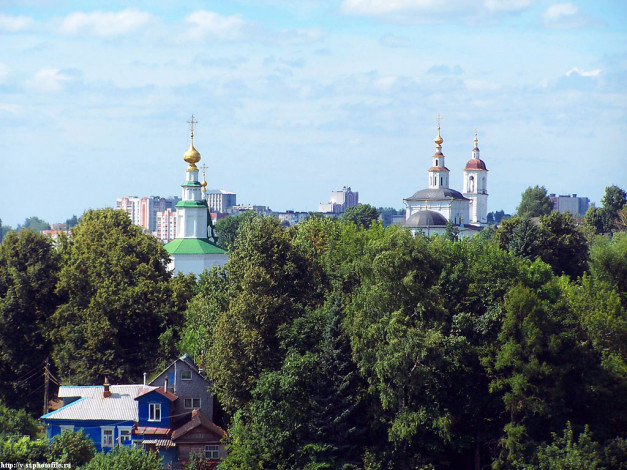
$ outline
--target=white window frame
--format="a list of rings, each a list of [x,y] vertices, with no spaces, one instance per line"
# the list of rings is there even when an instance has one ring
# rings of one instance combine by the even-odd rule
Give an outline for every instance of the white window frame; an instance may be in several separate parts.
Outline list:
[[[184,401],[184,408],[187,409],[200,409],[202,404],[201,398],[185,398]],[[194,406],[194,403],[197,399],[198,405],[199,406]]]
[[[130,426],[119,426],[117,427],[118,431],[118,440],[120,444],[124,444],[124,442],[129,441],[131,441],[132,437],[132,427]],[[129,433],[127,434],[122,434],[124,433]]]
[[[101,426],[101,448],[111,448],[114,446],[115,436],[115,427],[113,426]],[[108,443],[109,439],[106,439],[107,434],[106,434],[109,430],[111,432],[110,439],[110,443],[109,441]]]
[[[205,459],[210,460],[216,460],[220,459],[219,450],[219,446],[217,445],[205,445],[204,448],[204,455]]]
[[[148,421],[153,422],[160,422],[161,420],[161,403],[149,403],[149,414]],[[158,413],[158,417],[157,419],[157,415]]]
[[[60,433],[61,434],[62,434],[64,430],[74,431],[74,425],[59,425]]]
[[[192,379],[192,372],[193,371],[184,369],[184,370],[181,371],[181,380],[187,381],[191,381]],[[189,377],[185,378],[184,374],[189,373]]]

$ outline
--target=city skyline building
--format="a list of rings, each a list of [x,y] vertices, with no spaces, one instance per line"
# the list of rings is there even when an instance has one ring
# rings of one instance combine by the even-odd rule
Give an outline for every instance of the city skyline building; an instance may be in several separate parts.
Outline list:
[[[553,211],[562,213],[565,212],[570,212],[575,217],[583,218],[590,207],[595,205],[586,197],[578,197],[577,194],[567,195],[556,195],[554,192],[548,195],[553,204]]]
[[[350,186],[344,186],[340,191],[332,191],[329,202],[327,203],[319,203],[318,208],[318,212],[340,214],[346,211],[348,208],[356,206],[359,204],[359,196],[358,192],[353,192]]]

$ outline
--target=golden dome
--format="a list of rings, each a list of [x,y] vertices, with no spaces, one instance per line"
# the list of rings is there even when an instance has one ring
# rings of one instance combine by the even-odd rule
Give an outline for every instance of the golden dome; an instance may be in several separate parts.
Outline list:
[[[197,171],[198,169],[195,164],[200,161],[201,157],[200,153],[195,149],[192,142],[189,149],[185,152],[184,156],[184,160],[189,164],[187,171]]]

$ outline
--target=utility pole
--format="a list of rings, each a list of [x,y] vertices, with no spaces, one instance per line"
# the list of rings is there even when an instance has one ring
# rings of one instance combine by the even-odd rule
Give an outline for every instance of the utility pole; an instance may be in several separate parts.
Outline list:
[[[48,371],[49,364],[49,360],[47,357],[46,362],[44,368],[44,376],[45,380],[44,391],[44,395],[43,414],[47,414],[48,410],[48,401],[49,379],[49,369]]]

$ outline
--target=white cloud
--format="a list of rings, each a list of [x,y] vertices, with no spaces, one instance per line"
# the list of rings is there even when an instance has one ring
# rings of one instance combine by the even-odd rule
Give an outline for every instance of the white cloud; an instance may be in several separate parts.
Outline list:
[[[446,1],[436,0],[343,0],[340,9],[345,14],[391,18],[403,21],[420,19],[424,21],[433,20],[443,20],[458,17],[473,17],[482,15],[515,12],[521,11],[530,7],[534,0],[486,0],[480,3],[475,0],[450,0]]]
[[[0,14],[0,31],[13,32],[17,32],[26,29],[33,22],[32,18],[25,16],[12,16]]]
[[[551,5],[543,12],[542,17],[545,26],[553,28],[563,28],[567,29],[581,26],[585,24],[586,20],[583,15],[580,14],[578,6],[572,3],[557,3],[552,5]]]
[[[184,38],[191,40],[198,41],[209,38],[212,38],[225,41],[230,41],[239,39],[243,37],[246,23],[242,16],[239,14],[228,16],[223,16],[215,12],[199,10],[192,13],[186,17],[186,21],[193,25]]]
[[[574,67],[574,68],[567,72],[565,76],[570,76],[573,74],[577,74],[583,77],[594,77],[598,76],[601,72],[601,71],[602,70],[598,69],[587,71],[585,71],[576,67]]]
[[[530,7],[532,3],[532,0],[486,0],[485,5],[488,10],[494,12],[513,12],[522,11]]]
[[[21,109],[21,107],[17,105],[11,104],[4,104],[0,103],[0,111],[8,112],[9,113],[14,114],[18,114],[18,113]]]
[[[91,13],[77,12],[68,15],[62,22],[59,29],[62,33],[69,34],[79,34],[83,33],[97,36],[106,37],[128,34],[137,30],[144,26],[151,21],[152,17],[150,13],[140,11],[134,8],[130,8],[117,12],[108,12],[96,11]]]
[[[58,69],[48,68],[39,70],[33,77],[25,82],[25,86],[29,89],[44,92],[58,92],[73,81],[74,81],[75,77],[68,73]]]

